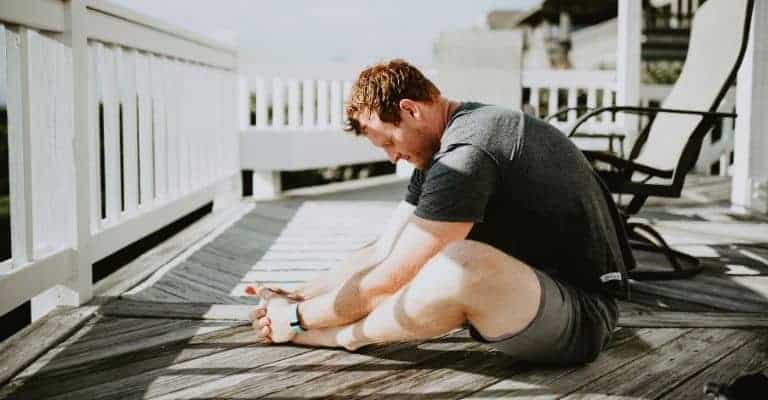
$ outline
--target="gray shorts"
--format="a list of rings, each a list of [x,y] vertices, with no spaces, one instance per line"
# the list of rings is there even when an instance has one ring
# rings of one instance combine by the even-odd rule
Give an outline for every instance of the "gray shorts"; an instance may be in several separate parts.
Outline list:
[[[546,273],[534,268],[542,289],[539,310],[531,323],[522,332],[493,338],[486,338],[470,325],[470,332],[473,338],[518,359],[531,362],[562,365],[579,364],[593,361],[609,342],[616,325],[618,317],[618,308],[613,298],[607,295],[587,292],[565,282],[554,279]]]

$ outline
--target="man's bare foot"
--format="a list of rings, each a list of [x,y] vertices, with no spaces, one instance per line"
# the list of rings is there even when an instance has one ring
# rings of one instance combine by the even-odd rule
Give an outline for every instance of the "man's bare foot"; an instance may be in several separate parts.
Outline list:
[[[270,287],[259,285],[247,285],[245,288],[245,293],[250,296],[258,296],[265,300],[276,297],[282,297],[292,302],[300,302],[306,299],[299,293],[294,291],[290,291],[277,287]]]
[[[344,348],[350,351],[356,350],[359,346],[354,348],[350,346],[349,341],[344,340],[344,327],[335,327],[331,328],[315,329],[300,333],[293,338],[292,342],[297,344],[315,347]]]

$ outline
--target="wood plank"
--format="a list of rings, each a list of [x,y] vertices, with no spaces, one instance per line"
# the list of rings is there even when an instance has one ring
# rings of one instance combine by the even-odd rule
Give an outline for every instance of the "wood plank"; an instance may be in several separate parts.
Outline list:
[[[768,313],[706,312],[698,312],[694,313],[688,312],[664,311],[636,311],[621,311],[618,326],[630,327],[705,328],[736,328],[759,327],[768,327]]]
[[[73,399],[87,398],[97,399],[152,398],[167,395],[171,398],[179,398],[184,390],[198,385],[203,387],[212,386],[231,375],[240,375],[253,370],[269,375],[273,369],[270,365],[281,360],[290,359],[303,354],[319,350],[290,346],[267,346],[255,343],[221,351],[212,354],[134,375],[125,375],[103,384],[91,386],[55,397],[50,399],[68,398]]]
[[[142,290],[138,293],[133,295],[128,295],[128,297],[122,297],[125,298],[135,300],[150,301],[174,303],[186,303],[186,298],[174,293],[168,291],[161,287],[152,286]]]
[[[705,370],[682,383],[667,393],[663,395],[662,399],[687,400],[697,400],[702,398],[701,394],[705,384],[710,382],[719,383],[729,383],[740,376],[766,370],[768,366],[768,358],[764,357],[766,348],[768,348],[768,333],[764,330],[754,331],[754,339],[740,347],[720,360],[708,366]],[[755,355],[764,355],[760,357]]]
[[[673,289],[678,289],[683,292],[693,292],[705,294],[715,294],[719,297],[739,301],[747,301],[751,303],[764,305],[768,309],[768,276],[749,276],[743,277],[720,274],[703,273],[690,279],[676,280],[653,282],[655,285]]]
[[[46,316],[34,322],[0,344],[0,386],[4,385],[9,379],[35,361],[38,357],[63,341],[73,332],[85,323],[96,312],[96,307],[82,307],[78,308],[64,307],[59,307]]]
[[[43,370],[48,372],[84,364],[112,355],[122,354],[159,343],[165,342],[181,335],[191,336],[197,333],[223,329],[231,325],[223,322],[209,323],[207,327],[196,321],[152,319],[131,319],[116,325],[116,329],[111,328],[100,319],[94,323],[90,323],[68,338],[58,346],[52,349],[22,372],[17,377],[24,377],[32,375]]]
[[[173,279],[164,277],[154,283],[152,287],[158,288],[183,298],[185,302],[196,303],[207,303],[232,304],[238,302],[234,298],[216,291],[208,287],[174,276]],[[144,298],[141,291],[134,291],[122,297],[125,298],[140,300],[150,300]]]
[[[207,249],[201,249],[183,262],[183,265],[188,268],[208,268],[219,272],[223,274],[227,274],[235,277],[245,275],[251,268],[251,264],[234,260],[229,260],[218,258],[214,255],[205,251]]]
[[[581,398],[586,394],[594,395],[599,393],[602,397],[617,396],[627,396],[643,398],[654,398],[663,394],[676,382],[685,380],[699,372],[707,364],[726,355],[752,338],[752,332],[722,329],[697,329],[631,363],[610,371],[595,381],[590,383],[564,399]]]
[[[454,353],[460,353],[464,349],[477,347],[480,345],[466,338],[466,332],[456,332],[452,337],[459,340],[440,340],[427,342],[416,347],[416,343],[401,343],[393,345],[376,347],[355,353],[329,349],[316,350],[260,368],[229,376],[206,385],[200,385],[175,393],[171,396],[158,398],[157,400],[176,397],[209,398],[238,398],[242,397],[253,398],[276,392],[283,389],[310,382],[308,386],[316,388],[320,381],[338,376],[347,376],[347,383],[354,376],[363,378],[371,374],[377,376],[388,375],[395,371],[412,369],[415,364],[446,354],[447,350],[454,349]],[[314,397],[319,392],[311,392]],[[356,370],[363,374],[355,374]]]
[[[226,328],[206,333],[196,333],[191,330],[177,330],[177,336],[166,336],[167,341],[150,343],[143,343],[145,347],[137,347],[133,351],[120,354],[110,354],[98,359],[65,368],[52,370],[43,369],[22,379],[15,379],[0,391],[0,397],[11,395],[18,398],[46,398],[110,382],[123,377],[140,374],[149,371],[166,368],[174,364],[202,357],[229,349],[253,344],[254,339],[252,327],[244,327]]]
[[[207,289],[209,293],[214,294],[232,297],[241,297],[243,293],[232,293],[239,282],[239,279],[207,269],[195,269],[191,270],[183,268],[183,265],[179,265],[167,273],[163,279],[176,280],[193,283]]]
[[[264,398],[280,399],[310,397],[321,398],[333,398],[336,393],[344,388],[363,384],[389,375],[395,372],[414,367],[420,362],[426,361],[452,349],[465,349],[469,346],[478,346],[468,335],[466,331],[459,331],[415,345],[405,346],[401,344],[384,346],[387,351],[394,350],[385,354],[380,353],[383,349],[374,348],[361,350],[369,358],[362,362],[325,375],[321,375],[306,381],[292,382],[290,387],[272,393]],[[237,391],[237,395],[248,396],[255,392],[252,388],[242,386],[238,388],[231,388],[230,392]],[[395,350],[392,346],[398,346]]]
[[[118,296],[148,278],[151,274],[218,229],[224,228],[232,224],[253,206],[243,203],[238,206],[212,213],[191,225],[182,231],[146,252],[138,258],[111,274],[106,278],[95,285],[94,290],[94,296]]]
[[[648,281],[640,282],[634,281],[631,283],[633,292],[641,291],[645,293],[659,296],[663,298],[667,298],[685,301],[691,303],[703,304],[721,309],[742,312],[763,312],[766,308],[766,304],[756,302],[743,299],[735,299],[719,296],[715,293],[709,293],[687,290],[676,289],[665,286],[665,284]]]
[[[689,329],[621,329],[614,340],[604,352],[592,363],[582,366],[554,368],[538,368],[508,376],[498,382],[475,393],[467,398],[476,399],[494,397],[555,398],[559,394],[565,394],[577,390],[592,381],[615,369],[630,364],[635,360],[675,340],[689,332]]]
[[[168,318],[218,320],[238,321],[245,322],[249,321],[249,312],[253,309],[253,305],[234,305],[191,303],[177,303],[171,304],[160,302],[141,301],[125,299],[119,299],[102,306],[99,311],[102,315],[140,318],[144,317],[155,318]]]
[[[332,397],[348,399],[367,399],[413,397],[438,398],[459,398],[470,394],[498,380],[499,375],[532,368],[531,367],[500,352],[492,352],[479,343],[455,345],[449,350],[432,351],[433,357],[423,362],[403,366],[401,370],[378,372],[384,372],[349,385],[342,384],[340,388],[335,389]],[[314,385],[305,385],[303,394],[294,392],[289,395],[278,393],[275,397],[284,399],[308,397],[316,394]],[[420,353],[421,349],[415,349],[411,353]]]
[[[671,310],[685,312],[721,312],[726,310],[709,305],[689,302],[684,300],[650,294],[635,290],[631,290],[631,304],[644,306],[659,310]]]

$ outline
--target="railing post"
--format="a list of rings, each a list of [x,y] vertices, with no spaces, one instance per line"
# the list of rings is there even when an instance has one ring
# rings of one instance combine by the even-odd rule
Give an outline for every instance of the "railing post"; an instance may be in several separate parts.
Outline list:
[[[9,176],[11,216],[12,254],[14,268],[18,268],[32,261],[34,256],[34,244],[32,188],[31,137],[30,127],[31,112],[30,108],[29,57],[25,27],[12,30],[8,30],[6,35],[7,45],[8,91],[8,105]]]
[[[89,136],[90,128],[88,91],[89,85],[89,52],[86,33],[86,8],[83,0],[69,0],[69,37],[73,58],[73,93],[75,137],[76,227],[76,250],[74,259],[75,273],[70,287],[74,292],[62,299],[64,304],[79,305],[88,301],[92,296],[92,269],[90,249],[91,230],[91,217],[90,190],[89,159],[91,152],[89,145]]]
[[[62,36],[64,43],[72,50],[73,104],[74,140],[75,204],[76,208],[74,253],[71,266],[72,270],[71,278],[62,285],[33,300],[32,318],[42,316],[54,306],[59,305],[79,306],[89,301],[93,294],[90,242],[91,236],[90,172],[89,163],[90,154],[89,83],[89,54],[86,32],[86,7],[83,0],[68,0],[66,19],[68,25]]]

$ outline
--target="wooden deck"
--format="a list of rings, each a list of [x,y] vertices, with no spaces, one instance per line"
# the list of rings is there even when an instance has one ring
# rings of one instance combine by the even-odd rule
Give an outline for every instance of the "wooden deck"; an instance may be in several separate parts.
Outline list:
[[[727,205],[728,181],[718,178],[694,178],[680,201],[657,203],[642,215],[659,228],[674,246],[702,257],[707,270],[691,281],[636,283],[632,303],[622,303],[621,325],[610,348],[591,364],[576,368],[545,368],[517,362],[472,340],[463,329],[430,341],[367,348],[357,352],[254,344],[250,326],[243,321],[254,299],[241,296],[244,283],[264,282],[293,286],[329,268],[351,250],[373,239],[405,189],[403,182],[350,191],[291,197],[280,201],[257,203],[241,218],[221,226],[162,266],[156,273],[117,298],[99,298],[91,306],[73,310],[64,309],[3,344],[0,363],[0,398],[230,399],[253,398],[413,398],[426,395],[430,398],[585,398],[700,399],[705,381],[726,382],[743,373],[768,370],[768,219],[731,215]],[[40,356],[25,364],[35,346],[39,347]],[[644,265],[656,262],[650,257],[641,257]],[[64,337],[53,332],[69,331]]]

